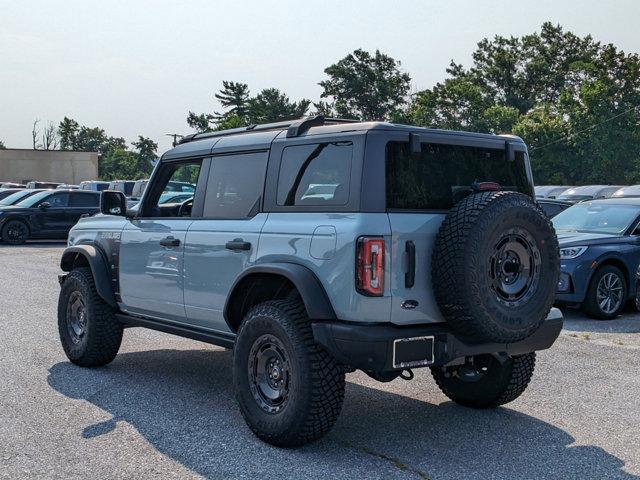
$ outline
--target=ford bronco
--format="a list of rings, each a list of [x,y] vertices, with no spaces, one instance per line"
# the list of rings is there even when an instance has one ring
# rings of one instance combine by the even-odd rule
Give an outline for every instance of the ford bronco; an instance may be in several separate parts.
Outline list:
[[[317,117],[187,136],[159,160],[139,205],[131,212],[122,192],[104,191],[101,198],[101,214],[80,220],[71,231],[61,261],[58,325],[62,346],[70,361],[84,367],[103,366],[116,358],[125,328],[145,327],[233,349],[234,387],[240,410],[251,430],[261,439],[276,446],[297,447],[326,435],[339,415],[345,391],[345,373],[359,369],[380,382],[413,378],[412,368],[429,367],[441,391],[454,402],[472,408],[493,408],[516,399],[526,388],[534,370],[535,352],[552,346],[562,327],[562,314],[552,307],[559,273],[558,243],[552,225],[533,199],[533,182],[526,145],[518,137],[435,130],[380,122],[357,122]],[[178,203],[160,203],[171,182],[193,185],[193,197]]]

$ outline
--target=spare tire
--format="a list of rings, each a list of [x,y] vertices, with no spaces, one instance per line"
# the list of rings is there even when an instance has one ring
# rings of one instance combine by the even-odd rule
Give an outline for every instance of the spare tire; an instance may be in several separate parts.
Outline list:
[[[454,206],[441,224],[433,250],[432,275],[435,298],[444,317],[454,331],[467,341],[508,343],[522,340],[536,331],[547,316],[553,303],[559,274],[559,253],[557,237],[552,225],[541,209],[529,196],[515,192],[491,191],[470,195]]]

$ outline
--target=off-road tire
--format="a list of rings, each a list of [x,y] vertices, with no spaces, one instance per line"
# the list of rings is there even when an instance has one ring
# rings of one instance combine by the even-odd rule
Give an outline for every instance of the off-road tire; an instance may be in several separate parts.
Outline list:
[[[552,225],[540,207],[528,195],[505,191],[492,191],[469,195],[457,204],[448,214],[441,225],[437,235],[432,256],[432,283],[436,300],[443,316],[454,331],[469,342],[487,342],[510,343],[524,339],[536,331],[545,319],[553,305],[559,272],[559,259],[558,242]],[[516,238],[532,253],[527,257],[535,260],[534,274],[523,289],[522,297],[513,302],[511,297],[501,298],[497,293],[494,271],[499,248],[504,240]]]
[[[494,408],[512,401],[519,397],[527,387],[533,375],[536,357],[535,353],[529,353],[524,355],[509,357],[502,364],[495,358],[491,356],[491,363],[486,375],[474,382],[465,382],[455,376],[456,367],[450,367],[445,369],[436,366],[431,369],[433,377],[441,391],[451,400],[462,406],[479,409]]]
[[[103,366],[111,362],[116,356],[121,344],[123,332],[123,326],[115,317],[116,309],[107,304],[97,293],[91,269],[87,267],[79,267],[69,272],[62,285],[58,305],[58,327],[60,339],[65,353],[69,360],[74,364],[85,367],[96,367]],[[82,336],[75,341],[70,331],[67,318],[69,314],[70,300],[73,296],[76,300],[79,296],[83,302],[86,313],[86,327]]]
[[[343,367],[319,345],[314,341],[311,328],[304,306],[299,299],[270,301],[259,304],[250,310],[243,320],[238,333],[233,354],[233,371],[236,396],[242,414],[248,426],[261,440],[279,447],[297,447],[319,439],[330,430],[339,416],[344,398],[345,378]],[[251,389],[251,375],[249,371],[250,356],[255,343],[266,335],[275,337],[284,348],[290,369],[290,380],[287,401],[277,413],[268,413],[262,408]]]
[[[24,244],[29,237],[30,232],[28,225],[24,221],[20,220],[8,220],[2,229],[2,239],[4,243],[15,245],[19,245]],[[19,227],[23,234],[18,237],[12,236],[10,232],[12,228],[17,228],[15,227]]]
[[[599,268],[593,275],[590,281],[588,289],[582,307],[583,311],[591,318],[602,320],[610,320],[615,318],[621,314],[626,306],[627,294],[627,283],[623,272],[618,268],[612,265],[606,265]],[[622,299],[619,306],[613,312],[607,313],[601,309],[597,300],[597,291],[598,285],[603,276],[610,273],[619,277],[622,287]]]

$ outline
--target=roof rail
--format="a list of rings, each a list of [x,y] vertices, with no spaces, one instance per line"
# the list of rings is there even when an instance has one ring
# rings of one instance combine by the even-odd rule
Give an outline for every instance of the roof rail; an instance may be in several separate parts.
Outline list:
[[[218,131],[202,133],[196,133],[184,136],[177,144],[182,144],[197,140],[239,134],[250,133],[259,131],[280,130],[287,129],[287,137],[295,137],[301,135],[313,126],[319,126],[327,124],[354,123],[360,122],[359,120],[330,118],[326,118],[322,115],[314,115],[316,116],[305,117],[300,119],[283,121],[264,124],[253,124],[246,127],[242,127]]]

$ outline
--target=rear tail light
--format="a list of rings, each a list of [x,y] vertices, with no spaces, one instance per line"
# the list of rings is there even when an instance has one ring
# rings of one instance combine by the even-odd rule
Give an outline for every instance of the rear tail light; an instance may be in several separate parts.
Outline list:
[[[360,237],[357,242],[356,257],[356,287],[359,293],[369,296],[382,296],[384,289],[384,254],[385,248],[384,239],[380,237]]]

